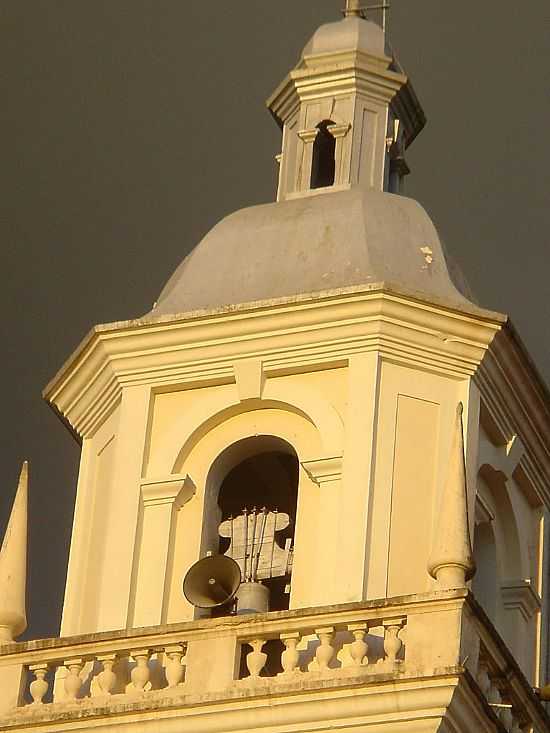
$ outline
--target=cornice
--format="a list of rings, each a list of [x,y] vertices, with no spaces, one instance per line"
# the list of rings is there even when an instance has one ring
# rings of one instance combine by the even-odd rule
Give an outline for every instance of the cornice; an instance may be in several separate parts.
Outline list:
[[[507,321],[491,344],[475,376],[484,406],[501,436],[503,444],[508,444],[517,434],[526,448],[518,464],[535,490],[540,501],[550,507],[550,396],[547,388],[511,323]]]
[[[299,371],[345,365],[352,354],[378,351],[383,358],[463,380],[475,372],[500,325],[497,315],[481,311],[466,313],[421,301],[409,295],[399,294],[388,285],[380,284],[375,287],[352,288],[296,298],[289,298],[208,312],[186,314],[169,319],[135,321],[96,328],[45,390],[44,397],[70,424],[78,434],[84,436],[92,434],[119,399],[122,389],[134,385],[149,385],[154,389],[167,389],[173,386],[197,386],[207,383],[229,383],[234,381],[234,361],[261,358],[266,377]]]
[[[389,103],[401,89],[407,85],[407,77],[400,73],[388,70],[390,59],[382,60],[364,53],[347,51],[336,54],[325,54],[318,56],[305,58],[303,64],[290,72],[267,100],[266,105],[280,124],[284,122],[296,107],[298,102],[326,95],[339,95],[356,91],[371,95],[382,101]],[[404,110],[415,108],[410,89],[405,95],[401,104]]]
[[[541,599],[534,589],[529,579],[506,579],[501,585],[501,593],[503,604],[506,609],[514,609],[519,611],[522,615],[525,621],[529,622],[532,616],[541,609],[542,605]]]
[[[427,121],[425,114],[415,92],[411,82],[408,78],[406,82],[400,89],[393,99],[391,103],[392,108],[396,115],[403,123],[405,131],[405,146],[407,149],[425,126]]]

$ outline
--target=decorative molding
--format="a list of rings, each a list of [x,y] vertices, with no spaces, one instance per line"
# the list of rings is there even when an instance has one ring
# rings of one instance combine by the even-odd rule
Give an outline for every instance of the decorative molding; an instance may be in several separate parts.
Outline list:
[[[327,128],[330,133],[335,139],[344,138],[348,133],[351,129],[352,126],[350,122],[346,124],[337,124],[331,125]]]
[[[312,144],[315,140],[318,134],[319,130],[320,129],[316,128],[311,129],[298,131],[297,136],[306,144]]]
[[[343,461],[343,456],[337,456],[306,461],[302,461],[301,464],[311,480],[319,486],[336,481],[341,480]]]
[[[377,352],[382,359],[462,380],[474,375],[500,325],[499,315],[475,309],[470,312],[460,312],[447,306],[428,304],[387,284],[379,283],[368,286],[353,287],[320,293],[247,304],[211,312],[205,311],[152,320],[132,321],[96,327],[45,390],[44,396],[78,434],[87,437],[93,434],[115,407],[125,387],[147,383],[157,391],[178,387],[199,387],[205,383],[231,383],[235,378],[233,365],[240,359],[261,359],[265,376],[344,366],[354,354]]]
[[[241,402],[251,399],[261,399],[265,378],[264,380],[263,365],[261,359],[253,359],[234,362],[233,366],[239,398]]]
[[[196,492],[196,486],[188,474],[184,476],[172,477],[167,479],[153,480],[146,480],[142,481],[141,486],[142,497],[144,506],[148,507],[168,504],[172,504],[177,511],[194,496]]]
[[[529,621],[535,613],[542,608],[542,603],[541,599],[534,589],[530,579],[510,579],[504,581],[501,585],[501,593],[504,606],[506,610],[519,610],[525,621]]]

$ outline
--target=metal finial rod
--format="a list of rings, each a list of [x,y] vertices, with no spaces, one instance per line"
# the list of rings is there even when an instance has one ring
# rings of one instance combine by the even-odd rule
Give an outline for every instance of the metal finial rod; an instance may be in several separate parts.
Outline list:
[[[374,5],[362,5],[360,0],[346,0],[346,7],[343,11],[344,17],[356,17],[365,18],[368,11],[382,10],[382,26],[384,33],[386,32],[387,20],[387,12],[391,7],[389,2],[384,2]]]
[[[359,17],[364,17],[364,10],[361,5],[361,0],[346,0],[346,7],[343,12],[346,17],[352,16]]]

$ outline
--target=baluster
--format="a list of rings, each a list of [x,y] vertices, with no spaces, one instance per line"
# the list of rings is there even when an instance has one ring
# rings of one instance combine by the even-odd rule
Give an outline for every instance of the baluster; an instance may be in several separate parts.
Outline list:
[[[499,714],[500,719],[506,730],[511,733],[514,720],[511,708],[505,707],[507,708],[501,708]]]
[[[44,663],[34,664],[29,666],[29,671],[34,674],[35,679],[30,683],[29,690],[34,704],[39,705],[43,704],[43,698],[48,693],[49,685],[45,677],[49,667]]]
[[[401,650],[403,645],[401,639],[399,638],[399,634],[405,623],[405,618],[400,618],[398,619],[393,619],[385,620],[382,622],[385,629],[384,644],[384,650],[386,654],[386,665],[394,670],[398,663],[397,657]]]
[[[259,678],[261,673],[267,661],[267,654],[262,651],[265,641],[260,639],[256,639],[248,642],[248,644],[252,647],[252,651],[247,654],[246,659],[246,664],[251,678]]]
[[[368,645],[365,639],[368,632],[368,625],[365,623],[360,623],[358,624],[349,624],[347,627],[348,631],[353,635],[354,640],[350,647],[350,654],[353,661],[353,666],[359,667],[363,665],[366,659],[368,652]]]
[[[488,697],[491,686],[491,681],[489,675],[487,664],[481,661],[479,663],[477,675],[476,679],[482,693],[487,699]]]
[[[285,649],[282,653],[281,658],[281,663],[283,670],[283,674],[289,675],[299,673],[300,669],[298,668],[299,654],[297,647],[300,640],[300,633],[294,633],[281,634],[279,639],[285,644]]]
[[[316,632],[320,643],[316,651],[316,658],[319,671],[324,672],[329,671],[329,665],[334,655],[335,651],[332,643],[334,636],[334,627],[326,627],[314,631]]]
[[[500,705],[502,701],[498,683],[496,680],[491,680],[489,691],[487,695],[487,698],[490,704]]]
[[[82,659],[72,659],[64,662],[64,666],[68,669],[68,673],[64,681],[64,686],[67,700],[72,701],[76,700],[80,691],[82,685],[82,681],[80,677],[80,673],[84,663]]]
[[[165,670],[166,678],[168,682],[168,687],[171,688],[177,687],[182,681],[184,677],[184,666],[182,662],[182,658],[186,650],[186,645],[178,644],[164,648],[167,659]]]
[[[98,686],[102,694],[107,696],[111,695],[116,684],[117,678],[115,672],[113,671],[113,667],[117,660],[117,654],[108,654],[106,655],[101,655],[97,657],[98,662],[102,665],[102,671],[97,676],[97,680]]]
[[[131,657],[136,661],[136,665],[131,672],[131,683],[126,687],[131,691],[136,691],[139,693],[143,693],[150,678],[150,670],[148,665],[150,654],[150,650],[147,649],[143,650],[131,651]]]
[[[511,733],[522,733],[522,730],[520,726],[520,722],[519,722],[518,718],[514,717],[513,720],[512,728],[511,729]]]

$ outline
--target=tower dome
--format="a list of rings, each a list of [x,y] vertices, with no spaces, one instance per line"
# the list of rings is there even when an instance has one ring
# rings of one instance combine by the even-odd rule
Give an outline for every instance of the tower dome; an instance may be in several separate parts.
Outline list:
[[[373,55],[385,56],[385,37],[382,28],[374,22],[364,20],[360,17],[348,16],[339,21],[325,24],[318,28],[304,48],[301,55],[302,57],[321,54],[352,50],[359,51]]]
[[[408,170],[404,157],[405,150],[425,124],[424,114],[407,77],[395,69],[391,58],[385,55],[385,31],[364,17],[364,11],[355,0],[347,0],[344,19],[320,26],[306,45],[298,63],[266,103],[283,131],[277,202],[236,211],[214,227],[177,268],[160,295],[151,315],[158,316],[365,285],[391,282],[403,290],[413,291],[459,305],[467,302],[451,281],[439,237],[426,212],[415,202],[393,194],[402,192],[402,181]]]
[[[443,248],[435,228],[426,212],[417,202],[405,197],[356,186],[348,190],[247,208],[233,213],[216,225],[180,264],[164,288],[151,314],[157,316],[228,306],[233,304],[295,296],[302,294],[384,283],[456,306],[471,305],[455,287],[449,274]]]

